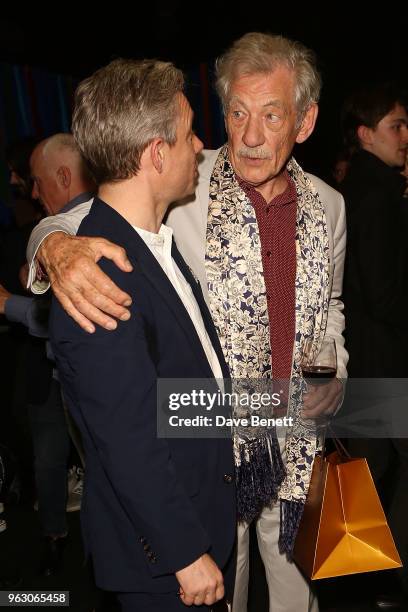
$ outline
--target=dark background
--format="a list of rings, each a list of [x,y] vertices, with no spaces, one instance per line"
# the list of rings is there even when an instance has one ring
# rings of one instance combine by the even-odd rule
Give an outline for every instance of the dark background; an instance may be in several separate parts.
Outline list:
[[[308,170],[327,176],[333,157],[341,145],[340,130],[340,108],[346,94],[362,81],[395,79],[406,86],[408,79],[407,58],[407,11],[394,4],[382,4],[377,8],[333,3],[322,9],[312,9],[310,3],[275,3],[271,1],[226,1],[186,2],[182,0],[146,0],[146,2],[100,4],[90,12],[86,12],[86,5],[54,4],[47,10],[36,7],[20,10],[15,5],[13,11],[0,17],[0,61],[40,67],[79,78],[86,76],[115,57],[153,57],[172,60],[185,71],[206,61],[211,66],[214,59],[235,39],[247,31],[266,31],[282,34],[299,40],[316,51],[323,78],[323,87],[318,124],[314,135],[296,153]]]
[[[22,4],[14,3],[2,8],[0,19],[0,62],[12,65],[36,67],[81,79],[116,57],[154,57],[171,60],[189,73],[205,61],[211,67],[216,56],[228,47],[234,39],[249,31],[262,31],[282,34],[301,41],[316,52],[323,78],[323,86],[318,124],[312,137],[296,151],[296,155],[307,170],[327,179],[336,152],[341,147],[340,128],[340,109],[346,94],[362,82],[395,79],[406,87],[408,81],[407,24],[407,11],[391,3],[368,7],[333,3],[322,9],[311,9],[311,3],[281,3],[252,0],[230,2],[209,0],[202,2],[175,0],[147,0],[143,2],[115,2],[93,5],[93,12],[86,13],[87,4],[55,3],[44,9],[38,1],[28,8]],[[23,578],[23,587],[37,589],[71,589],[73,601],[71,610],[87,612],[92,609],[94,599],[91,580],[87,582],[82,563],[83,554],[80,548],[78,513],[70,516],[71,537],[66,555],[63,574],[53,582],[38,582],[37,571],[39,544],[38,523],[30,505],[20,506],[10,510],[7,530],[2,536],[0,551],[0,573],[17,567]],[[379,579],[378,575],[344,577],[335,582],[323,580],[320,586],[321,609],[328,612],[336,611],[361,612],[371,609],[369,602],[376,590],[372,587]],[[258,579],[252,583],[250,611],[262,612],[267,609],[265,584]],[[263,573],[259,558],[254,552],[252,571],[259,576]],[[0,90],[0,104],[14,93]],[[0,139],[0,151],[6,145]]]

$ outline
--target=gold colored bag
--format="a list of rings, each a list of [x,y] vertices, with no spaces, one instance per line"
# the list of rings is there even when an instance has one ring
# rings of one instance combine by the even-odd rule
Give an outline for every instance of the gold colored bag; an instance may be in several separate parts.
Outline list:
[[[313,580],[365,572],[399,568],[402,564],[377,493],[366,459],[350,457],[339,441],[335,440],[337,450],[325,458],[317,456],[314,463],[310,486],[304,512],[296,539],[293,558],[303,572]]]

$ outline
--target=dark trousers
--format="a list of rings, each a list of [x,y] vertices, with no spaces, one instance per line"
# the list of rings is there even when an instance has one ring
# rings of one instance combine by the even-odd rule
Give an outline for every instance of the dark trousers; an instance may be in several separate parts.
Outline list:
[[[185,611],[186,607],[181,601],[179,597],[176,593],[155,594],[141,593],[118,593],[118,599],[121,605],[121,612],[178,612]],[[194,609],[201,610],[206,610],[209,612],[209,608],[202,606],[194,607]]]
[[[219,603],[214,606],[194,606],[188,607],[184,605],[176,593],[155,594],[141,593],[118,593],[118,599],[121,605],[121,612],[186,612],[186,610],[196,610],[204,612],[227,612],[227,606],[223,602]]]
[[[31,426],[35,465],[34,465],[39,508],[39,517],[43,535],[63,535],[67,532],[66,513],[67,479],[67,464],[70,448],[69,436],[59,384],[54,378],[51,383],[48,397],[45,403],[37,405],[29,405],[28,410]]]
[[[184,605],[176,592],[161,594],[135,593],[118,593],[117,596],[120,603],[122,612],[186,612],[186,610],[198,610],[204,612],[228,612],[228,606],[225,600],[219,602],[213,606],[194,606],[188,607]],[[230,558],[223,570],[224,580],[224,584],[226,595],[226,600],[232,601],[235,578],[236,564],[236,546],[234,545]]]

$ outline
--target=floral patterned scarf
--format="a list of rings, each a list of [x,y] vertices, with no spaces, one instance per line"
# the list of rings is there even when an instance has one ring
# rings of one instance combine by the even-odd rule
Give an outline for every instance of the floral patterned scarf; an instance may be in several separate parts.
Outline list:
[[[234,432],[234,448],[237,480],[238,514],[241,520],[249,522],[258,516],[264,507],[281,500],[280,551],[291,553],[308,491],[313,461],[319,445],[313,423],[302,420],[300,414],[304,384],[300,369],[302,350],[305,340],[311,338],[317,352],[326,329],[330,291],[329,258],[329,242],[324,208],[311,181],[292,157],[286,167],[295,184],[297,193],[295,294],[296,298],[296,328],[287,415],[292,418],[293,426],[287,431],[285,444],[286,460],[283,466],[275,431],[262,428],[236,428]],[[219,153],[210,179],[209,204],[207,225],[206,268],[211,312],[232,377],[242,390],[245,380],[272,378],[269,322],[258,227],[255,212],[249,199],[239,185],[228,157],[228,144]]]

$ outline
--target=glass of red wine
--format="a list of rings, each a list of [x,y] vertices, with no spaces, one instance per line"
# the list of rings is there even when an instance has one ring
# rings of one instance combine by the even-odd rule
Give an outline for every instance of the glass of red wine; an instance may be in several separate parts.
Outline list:
[[[336,345],[333,338],[328,337],[323,340],[319,350],[317,352],[312,340],[306,340],[302,355],[301,368],[303,377],[306,383],[306,392],[309,386],[319,386],[327,384],[336,377],[337,369],[337,360]],[[324,436],[329,421],[329,417],[325,415],[321,415],[312,419],[301,419],[306,428],[321,430]]]
[[[323,339],[320,349],[316,354],[311,340],[306,341],[303,352],[301,366],[303,377],[308,385],[323,385],[328,383],[336,376],[337,370],[337,355],[335,342],[333,338],[328,337]]]

